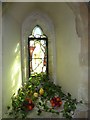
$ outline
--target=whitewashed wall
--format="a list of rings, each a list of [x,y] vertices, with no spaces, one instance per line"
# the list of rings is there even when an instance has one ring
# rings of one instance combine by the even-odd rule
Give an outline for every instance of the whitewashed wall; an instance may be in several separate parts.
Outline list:
[[[87,65],[82,65],[83,55],[84,51],[87,51],[87,47],[85,46],[84,45],[84,49],[81,49],[82,44],[84,44],[86,40],[81,38],[83,37],[79,37],[76,30],[76,17],[74,13],[66,3],[34,3],[18,3],[18,2],[10,5],[9,10],[11,11],[4,12],[3,15],[3,40],[3,44],[2,48],[3,52],[2,56],[3,60],[3,87],[3,113],[5,112],[6,106],[10,101],[10,97],[14,91],[15,90],[19,87],[18,84],[20,79],[20,85],[21,83],[21,58],[20,54],[18,55],[17,55],[21,49],[20,48],[21,34],[23,21],[34,11],[37,10],[41,11],[47,14],[53,22],[55,33],[56,53],[56,72],[57,82],[62,88],[65,92],[69,92],[75,97],[79,99],[81,99],[81,98],[86,102],[87,102],[88,96],[87,91],[88,93],[88,88],[87,90],[88,84],[87,85],[88,81]],[[16,57],[18,62],[16,62]],[[17,66],[19,67],[14,67]]]
[[[2,3],[0,1],[0,120],[2,117]]]
[[[10,105],[11,101],[11,97],[13,93],[16,93],[21,84],[21,65],[20,48],[20,30],[18,25],[14,18],[13,18],[8,12],[3,14],[2,25],[2,62],[3,60],[2,67],[3,65],[2,72],[2,98],[3,102],[2,104],[3,116],[5,113],[7,105]]]

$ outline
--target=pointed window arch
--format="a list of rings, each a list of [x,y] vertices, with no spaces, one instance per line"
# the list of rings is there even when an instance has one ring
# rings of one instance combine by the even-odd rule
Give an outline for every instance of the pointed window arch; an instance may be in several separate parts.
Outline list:
[[[55,83],[57,82],[56,75],[56,66],[57,68],[56,61],[56,53],[55,36],[54,26],[53,22],[46,13],[42,12],[37,10],[38,11],[35,11],[31,13],[30,14],[23,22],[22,25],[22,33],[21,46],[22,54],[21,52],[21,57],[22,73],[22,81],[23,83],[28,80],[28,77],[29,79],[31,73],[30,72],[30,47],[29,49],[30,45],[29,40],[34,40],[35,38],[35,34],[38,32],[33,32],[39,30],[37,29],[38,27],[40,31],[38,33],[40,36],[40,37],[37,35],[39,38],[36,39],[38,40],[42,40],[42,38],[43,36],[43,41],[44,40],[46,40],[46,45],[47,43],[46,47],[48,52],[48,58],[46,62],[47,64],[46,69],[46,73],[48,73],[49,78]],[[45,35],[44,34],[44,33],[47,34]],[[45,38],[44,39],[44,35],[45,37],[46,36]],[[35,30],[36,29],[38,30]],[[43,32],[40,32],[41,31]]]
[[[29,61],[29,77],[36,74],[37,73],[43,73],[48,74],[48,39],[47,37],[43,32],[42,28],[38,25],[36,25],[33,29],[31,34],[28,38],[28,47]]]

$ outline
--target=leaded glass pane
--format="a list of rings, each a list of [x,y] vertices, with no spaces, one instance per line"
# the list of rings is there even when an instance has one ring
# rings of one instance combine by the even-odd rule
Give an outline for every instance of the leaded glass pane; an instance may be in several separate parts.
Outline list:
[[[41,37],[39,36],[44,34],[43,33],[40,27],[38,26],[37,26],[33,29],[32,34],[33,35],[37,38],[37,37]]]
[[[37,26],[33,29],[32,34],[34,35],[34,39],[33,37],[30,37],[31,36],[33,35],[30,35],[29,38],[29,71],[30,73],[28,74],[33,75],[36,73],[39,73],[44,72],[42,73],[47,73],[47,67],[48,69],[47,60],[47,40],[46,36],[44,35],[46,37],[43,38],[40,37],[41,34],[43,37],[43,33],[40,27],[38,26],[37,28]],[[38,38],[37,36],[38,34]]]

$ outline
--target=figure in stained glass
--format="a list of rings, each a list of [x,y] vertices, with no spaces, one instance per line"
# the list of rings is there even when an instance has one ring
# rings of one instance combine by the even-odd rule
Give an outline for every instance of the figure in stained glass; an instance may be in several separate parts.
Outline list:
[[[32,34],[29,36],[28,41],[29,55],[29,77],[37,73],[42,73],[40,72],[47,73],[48,71],[48,61],[47,63],[48,59],[48,54],[47,50],[48,48],[47,44],[48,46],[47,42],[47,38],[43,33],[42,29],[37,25],[32,31]]]

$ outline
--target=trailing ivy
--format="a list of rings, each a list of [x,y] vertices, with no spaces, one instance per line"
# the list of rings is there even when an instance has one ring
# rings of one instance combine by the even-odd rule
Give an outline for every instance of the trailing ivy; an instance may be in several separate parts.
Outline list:
[[[7,106],[8,112],[9,115],[16,118],[26,118],[28,113],[36,107],[37,109],[37,114],[40,115],[43,111],[48,112],[59,114],[61,112],[65,118],[71,120],[75,110],[78,103],[81,103],[81,101],[79,102],[75,99],[73,99],[70,93],[66,94],[62,91],[61,86],[57,85],[50,81],[48,76],[44,74],[40,73],[42,74],[37,74],[33,76],[30,77],[24,85],[20,88],[19,89],[17,95],[13,94],[11,99],[12,103],[11,107],[9,106]],[[56,108],[61,106],[61,104],[63,108],[59,113]],[[49,101],[50,105],[47,104]],[[62,104],[63,102],[63,106]]]

